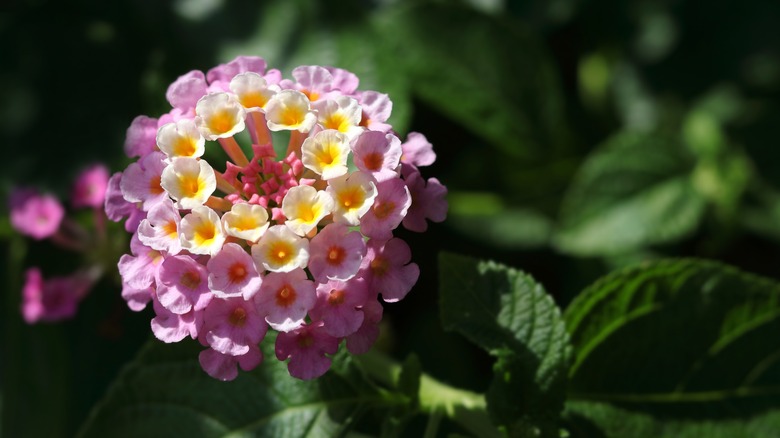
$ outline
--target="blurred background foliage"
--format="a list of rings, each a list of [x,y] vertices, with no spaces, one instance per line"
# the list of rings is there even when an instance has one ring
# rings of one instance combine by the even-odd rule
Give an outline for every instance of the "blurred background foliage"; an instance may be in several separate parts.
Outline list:
[[[33,185],[66,198],[73,177],[82,167],[100,160],[118,172],[128,164],[122,149],[125,130],[136,115],[158,116],[168,110],[164,89],[179,75],[193,69],[206,70],[239,54],[260,55],[286,75],[300,64],[334,65],[353,71],[361,78],[361,88],[388,92],[394,103],[392,122],[398,132],[422,131],[434,145],[439,160],[426,173],[449,186],[450,216],[425,234],[400,233],[409,242],[423,275],[408,299],[387,307],[384,347],[400,358],[416,351],[425,371],[456,386],[482,391],[488,386],[491,360],[455,334],[443,334],[437,314],[435,255],[442,249],[497,260],[530,272],[564,306],[587,284],[617,266],[665,256],[713,257],[777,279],[780,254],[780,151],[777,132],[780,120],[780,3],[767,1],[681,0],[479,0],[445,1],[381,0],[312,1],[300,0],[140,0],[90,1],[4,0],[0,8],[0,133],[6,158],[0,162],[0,188],[5,195],[15,185]],[[5,289],[2,305],[2,355],[0,359],[0,431],[7,436],[71,436],[122,366],[149,336],[149,311],[134,315],[125,308],[114,278],[105,279],[85,301],[75,321],[26,327],[18,314],[23,267],[40,264],[48,275],[67,273],[73,266],[73,257],[45,243],[32,243],[12,234],[6,213],[0,222]]]

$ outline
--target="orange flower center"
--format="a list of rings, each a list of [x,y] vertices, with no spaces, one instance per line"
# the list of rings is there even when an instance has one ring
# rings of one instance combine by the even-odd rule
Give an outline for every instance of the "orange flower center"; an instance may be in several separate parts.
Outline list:
[[[246,267],[241,263],[237,262],[231,266],[228,270],[228,277],[232,283],[240,283],[245,279],[248,274]]]
[[[201,279],[200,275],[196,272],[192,271],[188,271],[183,274],[180,278],[180,284],[188,288],[193,290],[197,288],[201,283]]]
[[[328,295],[327,301],[330,305],[337,306],[341,304],[345,301],[346,296],[344,290],[334,290]]]
[[[370,268],[375,275],[380,277],[385,275],[389,269],[389,263],[385,259],[380,257],[376,257],[370,264]]]
[[[245,309],[241,307],[236,307],[231,313],[229,317],[229,321],[232,325],[240,327],[244,326],[246,322],[247,317],[247,313]]]
[[[296,299],[297,295],[295,289],[290,286],[286,284],[277,291],[276,298],[276,302],[278,306],[283,307],[287,307],[294,303]]]
[[[343,247],[337,246],[332,246],[328,251],[327,262],[332,265],[338,265],[342,263],[345,257],[345,252]]]

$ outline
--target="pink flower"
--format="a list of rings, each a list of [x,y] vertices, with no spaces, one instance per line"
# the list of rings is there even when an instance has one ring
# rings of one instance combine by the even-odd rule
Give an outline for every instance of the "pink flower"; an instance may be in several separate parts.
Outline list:
[[[289,272],[272,272],[266,275],[261,286],[260,291],[255,297],[255,301],[260,311],[266,315],[265,319],[271,327],[276,330],[285,332],[298,328],[303,324],[308,311],[314,307],[316,300],[316,295],[314,283],[307,279],[306,273],[300,268]]]
[[[81,207],[88,207],[97,208],[102,206],[105,202],[107,187],[108,189],[109,172],[107,166],[100,164],[95,164],[81,172],[77,177],[74,184],[71,200],[71,204],[76,208]]]
[[[364,316],[362,324],[358,330],[346,337],[346,346],[348,351],[353,354],[363,354],[369,351],[371,347],[375,342],[379,334],[379,323],[382,319],[383,309],[382,305],[374,297],[366,302],[361,309]]]
[[[160,152],[152,152],[145,156],[137,162],[130,164],[124,172],[120,181],[120,186],[123,196],[127,201],[136,203],[139,202],[143,203],[143,210],[148,211],[155,205],[161,202],[169,196],[161,185],[162,173],[166,166],[164,161],[165,155]]]
[[[234,243],[226,243],[218,253],[209,259],[207,266],[209,272],[208,281],[209,287],[218,297],[243,296],[247,301],[258,292],[262,283],[262,279],[255,267],[252,257],[240,246]]]
[[[156,142],[158,123],[157,119],[141,115],[135,118],[132,122],[126,133],[126,137],[124,145],[124,151],[128,157],[142,157],[157,149]]]
[[[166,98],[172,107],[185,111],[194,108],[198,100],[207,93],[207,85],[205,75],[200,71],[194,70],[178,77],[168,88],[166,92]]]
[[[401,158],[401,162],[419,167],[426,166],[433,164],[436,159],[436,155],[431,144],[424,135],[416,132],[410,132],[407,137],[406,141],[401,145],[403,152]]]
[[[15,189],[11,196],[10,214],[11,224],[18,232],[38,240],[50,237],[56,233],[64,216],[64,208],[56,198],[50,195],[40,195],[30,189]]]
[[[317,286],[317,303],[310,313],[311,318],[316,321],[322,321],[326,332],[330,335],[339,338],[354,334],[361,326],[365,317],[361,308],[366,302],[369,294],[365,280],[361,278],[354,278],[348,281],[332,281]]]
[[[209,70],[205,76],[210,85],[208,90],[212,92],[223,91],[230,92],[229,83],[237,74],[248,72],[253,72],[261,75],[265,75],[264,78],[269,84],[275,84],[279,82],[281,74],[278,70],[272,69],[266,74],[267,63],[263,58],[254,56],[238,56],[233,60],[225,64],[221,64]]]
[[[300,66],[293,69],[292,75],[296,82],[288,80],[282,80],[279,85],[284,89],[292,89],[300,91],[306,95],[311,102],[327,99],[338,94],[333,91],[333,76],[326,68],[319,66]]]
[[[173,203],[169,198],[165,198],[160,202],[156,204],[149,210],[147,218],[141,221],[138,227],[137,235],[143,244],[153,249],[160,251],[164,251],[170,255],[176,255],[182,250],[179,234],[179,230],[181,219],[178,209],[174,208]]]
[[[183,314],[176,314],[168,310],[155,298],[153,301],[153,308],[156,315],[151,321],[151,329],[156,338],[166,343],[171,343],[178,342],[189,336],[194,339],[197,338],[203,324],[203,312],[192,310]]]
[[[351,231],[343,224],[331,223],[324,228],[310,241],[310,258],[308,267],[312,275],[317,282],[323,283],[329,280],[347,280],[355,276],[366,253],[366,246],[360,233],[356,231]]]
[[[412,197],[412,203],[403,222],[404,227],[411,231],[419,232],[423,232],[427,230],[426,218],[434,222],[442,222],[446,217],[448,206],[446,198],[447,190],[436,178],[431,178],[426,182],[418,171],[411,166],[403,165],[402,172],[404,179]]]
[[[237,365],[241,367],[244,371],[250,371],[259,365],[263,359],[262,351],[256,346],[250,346],[249,350],[246,354],[238,356],[227,355],[210,348],[202,351],[199,355],[199,362],[203,370],[212,377],[224,381],[232,381],[238,376]]]
[[[122,172],[117,172],[109,178],[104,207],[107,216],[111,221],[118,222],[126,217],[125,228],[126,231],[132,233],[136,231],[141,221],[145,217],[146,213],[135,203],[128,202],[121,193],[121,186]]]
[[[200,340],[219,353],[235,356],[245,355],[265,337],[268,327],[252,301],[246,301],[241,297],[234,297],[230,298],[214,298],[203,312],[204,322]]]
[[[408,189],[402,180],[396,178],[377,183],[377,196],[368,212],[361,218],[360,229],[364,235],[374,239],[387,240],[392,237],[392,230],[398,227],[406,215],[409,208],[412,202],[412,199]]]
[[[155,288],[157,275],[164,258],[163,254],[142,244],[135,234],[130,243],[132,255],[125,254],[120,257],[118,268],[122,281],[122,296],[127,302],[128,306],[131,310],[138,311],[142,310],[152,298]]]
[[[44,280],[38,268],[29,268],[26,273],[26,278],[22,293],[23,297],[21,310],[26,323],[31,324],[40,321],[53,322],[71,318],[76,313],[79,302],[93,285],[93,276],[87,273],[81,272],[69,276],[55,277],[48,280]]]
[[[376,131],[366,131],[357,138],[352,147],[355,165],[361,170],[372,175],[378,182],[397,177],[397,170],[402,152],[400,141],[395,135]]]
[[[355,93],[359,85],[359,78],[353,73],[346,70],[334,67],[325,67],[331,74],[332,78],[331,85],[332,88],[338,90],[345,95],[351,95]]]
[[[212,297],[211,293],[208,287],[208,272],[206,267],[195,261],[192,257],[184,255],[178,255],[165,258],[158,273],[157,296],[163,307],[176,314],[184,314],[194,310],[201,310],[207,306]]]
[[[402,300],[416,282],[419,276],[419,268],[415,263],[411,263],[411,251],[407,243],[397,237],[386,242],[370,239],[367,244],[367,254],[363,261],[359,275],[365,278],[369,285],[369,290],[381,294],[385,302],[394,302]]]
[[[362,116],[360,124],[368,129],[373,131],[388,132],[392,129],[392,126],[386,123],[392,111],[392,103],[387,94],[380,93],[373,91],[366,91],[359,94],[358,99],[362,109]]]
[[[331,367],[331,360],[325,354],[336,354],[340,340],[326,333],[322,322],[303,326],[291,332],[282,332],[277,336],[275,350],[277,358],[282,361],[289,358],[288,369],[291,375],[300,379],[309,380],[322,376]]]

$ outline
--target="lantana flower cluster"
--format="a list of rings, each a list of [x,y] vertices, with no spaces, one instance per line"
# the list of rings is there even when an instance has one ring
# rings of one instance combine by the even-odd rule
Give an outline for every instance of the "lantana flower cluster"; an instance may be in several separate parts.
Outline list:
[[[173,109],[157,119],[139,115],[128,129],[124,151],[137,160],[111,178],[105,211],[114,221],[127,217],[126,229],[133,233],[130,252],[118,261],[123,283],[122,295],[132,310],[141,310],[151,302],[155,315],[150,324],[155,337],[170,344],[191,336],[205,347],[198,357],[203,368],[210,376],[227,381],[237,377],[238,369],[251,370],[264,360],[259,347],[269,328],[278,332],[274,349],[278,360],[287,361],[290,375],[303,379],[314,379],[327,371],[342,340],[351,354],[365,353],[376,340],[383,311],[380,301],[393,303],[404,298],[418,279],[419,267],[411,261],[410,247],[393,233],[400,226],[419,233],[427,229],[427,220],[441,222],[447,213],[446,189],[436,178],[424,179],[418,168],[432,164],[436,158],[431,145],[422,134],[412,133],[402,142],[387,122],[393,105],[385,93],[358,90],[359,79],[350,72],[333,67],[301,66],[292,70],[292,79],[283,79],[280,70],[268,69],[263,58],[242,56],[206,72],[190,71],[170,85],[165,96]]]
[[[91,209],[94,213],[91,225],[86,227],[68,215],[65,205],[53,194],[40,192],[32,187],[19,187],[12,190],[9,200],[11,226],[19,233],[38,241],[48,240],[58,247],[77,254],[87,255],[96,252],[105,240],[105,215],[103,207],[109,176],[109,169],[104,164],[95,164],[80,171],[71,188],[70,205],[73,210]],[[76,314],[79,304],[105,272],[103,264],[94,261],[85,263],[74,272],[64,275],[45,278],[40,267],[34,266],[26,270],[22,294],[21,315],[28,324],[41,322],[56,322],[72,318]]]

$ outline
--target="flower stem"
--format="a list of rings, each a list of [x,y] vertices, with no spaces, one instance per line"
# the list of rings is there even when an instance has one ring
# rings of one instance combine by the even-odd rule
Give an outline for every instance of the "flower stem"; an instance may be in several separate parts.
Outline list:
[[[479,437],[498,437],[502,436],[490,420],[484,395],[470,391],[450,386],[424,373],[420,377],[419,400],[419,410],[424,414],[435,417],[443,415],[460,426]],[[397,383],[403,367],[391,358],[373,348],[368,353],[354,357],[363,370],[370,376],[386,386],[395,387]]]

